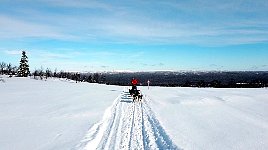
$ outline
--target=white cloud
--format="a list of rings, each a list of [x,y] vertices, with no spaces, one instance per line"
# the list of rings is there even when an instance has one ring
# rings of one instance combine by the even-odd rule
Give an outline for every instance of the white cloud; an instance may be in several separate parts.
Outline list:
[[[9,55],[21,55],[22,53],[22,51],[18,50],[6,50],[3,52]]]
[[[119,20],[113,19],[115,20],[108,20],[97,27],[102,30],[101,34],[118,40],[125,41],[145,43],[149,42],[154,43],[177,43],[182,44],[184,43],[189,44],[212,45],[246,44],[251,43],[260,42],[264,42],[268,41],[268,31],[264,29],[259,29],[256,27],[251,25],[247,28],[241,29],[239,25],[230,30],[227,24],[221,25],[203,25],[184,23],[178,24],[174,23],[162,22],[161,21],[157,22],[142,21],[138,22],[130,22]],[[246,23],[241,22],[242,26],[246,26]]]
[[[22,20],[14,18],[8,16],[0,15],[0,27],[1,25],[0,34],[0,38],[4,39],[17,38],[15,39],[23,38],[27,38],[31,37],[31,38],[35,37],[40,38],[62,39],[69,39],[74,38],[74,37],[62,33],[56,30],[58,29],[54,27],[49,25],[33,23],[34,22],[29,22]]]
[[[64,50],[54,49],[56,52],[44,50],[29,50],[27,53],[29,52],[32,57],[37,58],[41,58],[42,60],[46,60],[50,61],[53,60],[68,59],[72,59],[76,57],[78,57],[82,55],[83,55],[85,54],[79,51],[69,50]]]
[[[46,4],[51,6],[52,7],[62,7],[76,8],[83,9],[81,8],[97,9],[112,10],[116,8],[116,7],[107,4],[100,1],[94,0],[89,0],[91,1],[85,0],[75,0],[77,1],[69,0],[39,0]]]

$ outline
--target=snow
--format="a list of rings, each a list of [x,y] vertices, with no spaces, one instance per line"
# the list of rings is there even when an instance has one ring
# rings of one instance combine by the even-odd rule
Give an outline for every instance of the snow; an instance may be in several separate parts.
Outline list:
[[[35,149],[36,150],[103,149],[171,149],[201,150],[250,149],[268,149],[268,89],[223,89],[201,88],[184,88],[150,87],[149,91],[146,87],[139,87],[144,95],[142,102],[137,102],[133,103],[127,92],[128,87],[113,86],[84,83],[77,83],[63,79],[49,79],[46,81],[37,80],[26,78],[10,78],[0,75],[0,149],[19,150]]]
[[[24,78],[3,78],[6,83],[0,83],[0,136],[0,150],[28,150],[32,149],[39,150],[44,150],[53,149],[57,150],[64,149],[62,150],[70,149],[76,146],[78,142],[82,139],[89,128],[96,122],[102,118],[102,115],[106,108],[110,106],[121,91],[121,87],[82,83],[76,83],[64,80],[65,82],[54,80],[43,81]]]
[[[117,99],[115,99],[114,104],[106,110],[103,118],[100,122],[90,129],[86,137],[77,147],[77,149],[83,149],[87,150],[94,149],[149,149],[179,149],[172,141],[161,126],[159,122],[145,100],[145,98],[143,102],[137,102],[133,103],[132,99],[125,89]]]
[[[143,90],[151,101],[151,106],[164,127],[176,144],[185,149],[197,149],[202,150],[215,149],[219,150],[232,149],[268,149],[268,109],[268,89],[222,89],[200,88],[170,88],[150,87],[149,91],[144,88]]]

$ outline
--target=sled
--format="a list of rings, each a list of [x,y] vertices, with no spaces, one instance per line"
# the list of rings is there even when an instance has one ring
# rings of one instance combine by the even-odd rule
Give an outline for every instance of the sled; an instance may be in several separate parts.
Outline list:
[[[141,101],[143,96],[140,91],[141,90],[133,89],[129,89],[129,92],[130,94],[133,98],[133,102],[137,101]]]

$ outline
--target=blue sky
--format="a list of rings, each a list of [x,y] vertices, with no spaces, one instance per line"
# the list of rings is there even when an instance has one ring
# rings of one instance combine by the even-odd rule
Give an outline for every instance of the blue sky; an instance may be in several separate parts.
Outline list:
[[[111,1],[105,0],[92,1],[88,0],[27,0],[23,1],[19,0],[1,0],[0,5],[0,61],[9,62],[18,66],[21,50],[26,50],[32,70],[41,66],[53,69],[73,71],[116,71],[120,70],[141,71],[168,70],[178,71],[183,70],[199,70],[203,71],[216,70],[246,71],[251,70],[268,70],[268,0],[224,0],[220,1],[210,0],[197,0],[179,1],[173,0],[161,1],[149,0],[145,1],[141,0],[115,0]]]

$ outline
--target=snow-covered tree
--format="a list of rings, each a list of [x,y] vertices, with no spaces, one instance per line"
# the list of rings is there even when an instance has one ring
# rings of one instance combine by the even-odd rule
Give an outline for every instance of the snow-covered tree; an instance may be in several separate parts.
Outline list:
[[[1,62],[0,65],[0,73],[3,74],[4,74],[4,70],[6,66],[6,63],[5,62]]]
[[[10,63],[9,64],[8,63],[6,67],[7,71],[7,74],[10,75],[12,70],[12,64]]]
[[[47,80],[48,77],[52,77],[52,71],[48,68],[47,67],[45,74]]]
[[[18,72],[18,67],[17,66],[13,66],[11,71],[13,76],[14,75]]]
[[[22,56],[20,62],[19,70],[18,71],[18,76],[21,77],[27,77],[28,76],[30,72],[29,70],[28,59],[27,61],[28,57],[26,56],[26,52],[24,51],[22,51]]]

